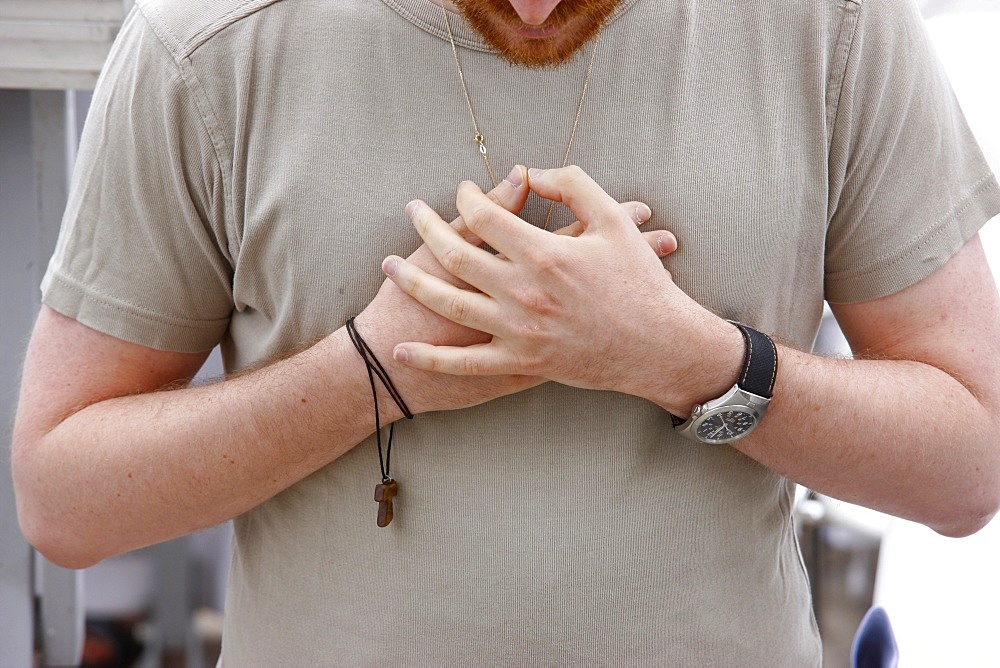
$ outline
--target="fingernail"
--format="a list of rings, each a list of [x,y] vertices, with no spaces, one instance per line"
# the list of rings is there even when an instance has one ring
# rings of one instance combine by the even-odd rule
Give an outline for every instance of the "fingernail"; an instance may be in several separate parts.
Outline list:
[[[520,165],[515,165],[515,166],[504,180],[506,181],[516,188],[520,187],[523,183],[523,176]]]
[[[542,169],[534,168],[529,168],[528,173],[529,179],[532,179],[540,177],[544,174],[546,170]]]
[[[403,363],[409,362],[409,356],[407,352],[404,348],[398,347],[394,349],[393,356],[396,361]]]
[[[382,264],[382,269],[386,276],[391,277],[395,276],[397,271],[398,265],[397,261],[395,257],[389,257],[384,260]]]
[[[676,239],[672,234],[666,233],[667,234],[660,235],[657,240],[657,248],[660,255],[665,255],[676,250],[677,246]]]
[[[419,205],[419,200],[413,200],[408,203],[405,207],[405,212],[410,216],[412,216],[414,212]]]
[[[636,208],[636,217],[639,222],[645,222],[649,220],[652,216],[652,212],[649,206],[643,203],[639,203]]]

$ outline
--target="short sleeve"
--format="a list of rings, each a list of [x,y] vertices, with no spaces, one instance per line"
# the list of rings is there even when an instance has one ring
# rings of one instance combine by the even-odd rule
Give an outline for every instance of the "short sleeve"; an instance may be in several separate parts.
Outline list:
[[[1000,209],[1000,189],[967,124],[932,47],[913,0],[866,0],[844,4],[854,8],[845,72],[837,100],[831,136],[830,161],[829,220],[825,266],[825,296],[832,302],[853,303],[892,294],[921,280],[940,267]]]
[[[216,150],[206,124],[206,113],[187,84],[181,62],[171,54],[137,8],[127,18],[98,83],[84,130],[68,202],[56,249],[42,283],[43,303],[92,328],[124,340],[159,349],[191,352],[212,348],[225,334],[232,309],[232,263],[226,221],[226,189]]]

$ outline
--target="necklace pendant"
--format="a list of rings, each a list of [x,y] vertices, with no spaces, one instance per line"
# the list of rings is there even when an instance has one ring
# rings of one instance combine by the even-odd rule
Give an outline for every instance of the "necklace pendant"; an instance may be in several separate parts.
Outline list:
[[[396,496],[398,487],[395,479],[388,479],[383,482],[376,485],[374,495],[374,500],[379,503],[377,519],[377,526],[382,527],[387,527],[393,518],[393,510],[392,499]]]
[[[485,138],[481,133],[477,133],[473,139],[478,143],[480,153],[485,156],[487,154],[487,150],[485,144]]]

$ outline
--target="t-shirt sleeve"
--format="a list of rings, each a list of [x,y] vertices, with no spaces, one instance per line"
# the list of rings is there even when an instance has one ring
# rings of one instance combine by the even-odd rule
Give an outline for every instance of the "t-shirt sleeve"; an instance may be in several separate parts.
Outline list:
[[[206,123],[207,113],[191,90],[180,59],[175,58],[136,8],[124,24],[96,88],[84,130],[68,202],[56,248],[42,283],[43,302],[53,309],[99,331],[138,344],[160,349],[192,352],[212,348],[225,334],[232,309],[232,263],[226,221],[226,190],[218,156]]]
[[[932,47],[913,0],[866,0],[850,4],[856,8],[843,81],[835,100],[837,108],[831,133],[829,209],[825,271],[825,291],[828,301],[842,303],[866,301],[894,293],[919,281],[940,267],[993,216],[1000,212],[1000,189],[965,120]]]

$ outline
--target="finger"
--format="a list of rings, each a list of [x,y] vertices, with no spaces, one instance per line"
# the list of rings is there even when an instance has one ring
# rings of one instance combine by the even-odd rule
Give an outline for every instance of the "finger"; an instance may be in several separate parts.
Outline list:
[[[645,203],[634,201],[621,203],[623,209],[637,225],[641,225],[648,221],[652,215],[651,209]],[[586,228],[585,224],[581,221],[577,221],[558,229],[554,230],[555,234],[574,237],[579,236]]]
[[[383,262],[382,267],[384,274],[403,291],[428,309],[455,323],[488,333],[493,334],[494,324],[499,322],[497,305],[492,298],[484,294],[462,289],[424,271],[412,263],[394,255],[387,257]]]
[[[520,212],[525,203],[530,191],[524,185],[526,173],[526,168],[516,164],[509,174],[490,191],[485,195],[490,199],[509,212],[516,214]],[[481,245],[482,240],[469,230],[463,218],[459,216],[450,224],[466,240],[476,245]]]
[[[476,245],[469,243],[449,225],[444,222],[427,204],[419,200],[414,200],[407,205],[406,210],[416,230],[443,269],[453,276],[484,292],[490,292],[495,289],[508,267],[507,263]]]
[[[396,361],[420,370],[456,375],[475,376],[511,374],[514,367],[497,348],[493,342],[462,347],[440,346],[417,342],[406,342],[395,345],[393,356]]]
[[[483,193],[476,184],[470,181],[464,181],[459,187],[456,201],[458,209],[470,231],[506,257],[516,261],[523,260],[529,252],[547,243],[549,233],[540,229],[498,206]]]
[[[603,190],[593,179],[577,166],[566,167],[546,170],[532,168],[528,170],[528,184],[530,189],[544,198],[564,203],[588,228],[601,229],[614,229],[628,219],[618,202]]]
[[[621,202],[622,209],[626,212],[636,225],[641,225],[649,221],[652,216],[652,212],[649,206],[642,202],[635,201]]]
[[[658,231],[644,232],[642,236],[656,253],[658,257],[662,258],[677,250],[677,242],[676,238],[672,233],[661,230]]]
[[[554,234],[562,236],[577,237],[585,231],[586,227],[581,221],[576,221],[572,223],[557,229],[553,231]]]

